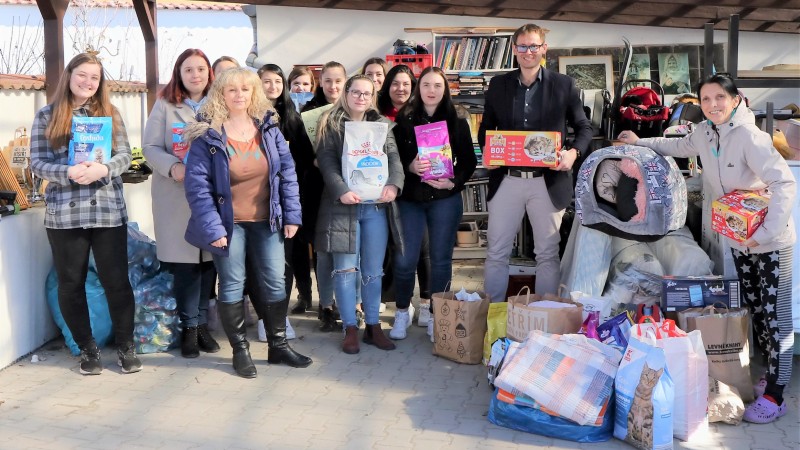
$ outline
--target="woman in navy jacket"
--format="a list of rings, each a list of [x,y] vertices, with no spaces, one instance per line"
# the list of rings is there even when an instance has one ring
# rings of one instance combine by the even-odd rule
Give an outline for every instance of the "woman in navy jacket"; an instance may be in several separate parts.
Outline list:
[[[186,127],[186,139],[191,142],[184,185],[191,212],[185,236],[187,241],[200,248],[211,252],[220,278],[219,299],[220,318],[233,350],[233,367],[241,377],[251,378],[257,376],[246,337],[243,291],[246,276],[245,260],[256,278],[247,286],[258,291],[256,306],[265,322],[269,346],[268,363],[284,363],[293,367],[307,367],[312,360],[291,350],[286,340],[286,318],[288,306],[284,282],[284,253],[283,240],[294,236],[302,222],[297,177],[293,160],[287,143],[280,131],[276,115],[265,95],[259,77],[247,69],[234,68],[224,71],[208,93],[208,99],[199,111],[198,122]]]

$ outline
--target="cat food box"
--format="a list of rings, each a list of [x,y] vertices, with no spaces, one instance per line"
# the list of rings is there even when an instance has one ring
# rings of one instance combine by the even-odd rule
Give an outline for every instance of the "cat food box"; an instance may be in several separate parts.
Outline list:
[[[86,161],[94,161],[100,163],[107,163],[111,158],[111,149],[113,142],[113,125],[111,117],[83,117],[73,116],[71,129],[72,135],[68,148],[68,165],[73,165],[80,164]]]
[[[769,202],[769,194],[759,191],[734,191],[719,198],[712,203],[712,230],[738,242],[742,242],[749,238],[764,220]]]
[[[454,175],[454,171],[452,154],[446,121],[440,121],[433,123],[427,124],[414,127],[420,161],[428,160],[431,164],[430,168],[421,175],[422,180],[428,180],[444,178],[452,178]]]
[[[483,155],[483,165],[506,166],[539,167],[557,167],[561,145],[561,132],[523,131],[504,131],[488,130],[486,134],[486,140]]]
[[[717,275],[707,275],[705,276],[664,276],[662,280],[662,290],[661,309],[667,312],[677,312],[689,308],[710,306],[719,303],[723,304],[729,308],[740,308],[740,283],[737,277],[725,277]]]

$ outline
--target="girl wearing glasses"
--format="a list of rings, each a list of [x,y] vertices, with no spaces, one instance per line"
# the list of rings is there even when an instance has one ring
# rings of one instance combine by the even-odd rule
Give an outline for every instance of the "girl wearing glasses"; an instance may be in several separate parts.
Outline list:
[[[286,88],[286,81],[282,69],[274,64],[266,64],[257,71],[262,81],[267,98],[271,101],[280,119],[280,129],[288,143],[296,168],[300,190],[303,219],[303,226],[294,238],[286,239],[287,270],[286,275],[286,292],[288,297],[292,289],[292,277],[297,278],[298,302],[290,311],[294,314],[301,314],[311,307],[311,275],[308,257],[308,246],[313,237],[318,201],[311,205],[306,203],[307,197],[305,188],[313,163],[314,155],[312,146],[300,116],[296,111]],[[315,178],[320,178],[318,170],[314,170]]]
[[[211,252],[220,280],[218,307],[222,324],[233,350],[233,367],[237,374],[252,379],[257,373],[250,354],[246,333],[243,294],[247,267],[254,275],[248,284],[254,302],[264,320],[268,342],[268,363],[304,368],[312,363],[311,359],[296,352],[288,345],[286,333],[286,318],[288,306],[284,282],[285,255],[283,241],[294,236],[302,222],[298,186],[295,165],[286,141],[280,131],[275,112],[264,94],[261,81],[255,73],[242,67],[224,71],[212,86],[206,102],[199,111],[202,121],[191,124],[186,129],[186,139],[191,142],[185,184],[191,215],[185,235],[187,241],[201,249]]]
[[[315,242],[319,249],[333,254],[334,266],[334,286],[345,333],[342,349],[345,353],[354,354],[359,352],[355,308],[357,283],[361,283],[366,326],[363,336],[363,342],[390,351],[396,347],[383,333],[379,321],[382,269],[389,233],[389,222],[398,220],[390,207],[403,185],[404,176],[393,133],[391,121],[380,115],[375,107],[375,86],[371,79],[363,75],[356,75],[348,80],[344,87],[344,93],[330,110],[320,118],[317,157],[325,183]],[[351,191],[342,175],[342,161],[345,125],[349,121],[367,121],[388,123],[390,129],[383,150],[388,155],[389,175],[381,194],[380,203],[362,204],[358,195]]]
[[[466,118],[459,116],[451,99],[447,80],[443,71],[436,67],[429,67],[423,71],[410,102],[401,110],[394,130],[405,176],[405,188],[397,202],[404,236],[404,251],[394,253],[394,270],[397,312],[390,336],[394,339],[406,338],[406,330],[412,318],[408,311],[414,287],[414,277],[421,251],[421,247],[426,229],[429,235],[430,263],[430,291],[435,292],[445,291],[452,277],[452,259],[458,226],[461,220],[463,209],[460,192],[475,169],[477,164],[468,123]],[[414,127],[441,121],[446,122],[453,159],[454,177],[423,181],[421,175],[430,169],[431,161],[418,159],[418,148]],[[432,336],[433,321],[431,315],[426,315],[425,325]]]
[[[776,420],[788,411],[783,398],[783,392],[791,377],[794,336],[792,322],[792,281],[793,247],[796,240],[795,229],[791,216],[796,196],[796,182],[786,162],[773,147],[771,137],[756,127],[753,113],[743,104],[733,80],[727,75],[717,74],[699,84],[701,108],[707,120],[699,124],[693,133],[681,139],[652,138],[640,139],[631,131],[623,131],[618,138],[625,143],[648,147],[664,155],[686,157],[699,155],[705,168],[703,176],[704,194],[716,199],[735,190],[756,191],[768,189],[771,194],[765,219],[759,228],[744,242],[728,240],[743,291],[741,297],[750,310],[758,343],[767,361],[768,374],[755,386],[756,401],[745,409],[744,420],[756,423],[767,423]]]

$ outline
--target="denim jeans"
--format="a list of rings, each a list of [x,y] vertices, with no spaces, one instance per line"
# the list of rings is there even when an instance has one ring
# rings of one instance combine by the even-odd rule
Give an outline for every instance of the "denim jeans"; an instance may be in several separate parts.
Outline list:
[[[248,273],[252,278],[247,284],[248,290],[258,298],[269,303],[282,301],[286,298],[284,277],[285,269],[285,261],[282,231],[272,232],[268,221],[259,222],[240,222],[234,224],[233,234],[229,243],[229,257],[214,255],[213,259],[219,276],[219,287],[218,300],[223,303],[236,303],[242,300],[245,283]]]
[[[46,229],[52,252],[54,264],[58,280],[58,302],[61,313],[77,345],[82,348],[93,342],[85,287],[91,250],[94,256],[98,277],[106,295],[116,346],[128,345],[133,342],[134,316],[135,302],[128,276],[127,243],[127,225],[122,225],[117,227],[102,228]]]
[[[207,316],[208,306],[216,278],[216,272],[212,261],[198,263],[182,263],[162,262],[162,266],[174,276],[174,286],[173,290],[182,327],[196,327],[203,324],[207,324]]]
[[[413,293],[415,281],[414,276],[417,268],[426,227],[429,235],[431,276],[430,287],[432,293],[445,291],[452,278],[452,261],[457,229],[462,217],[463,209],[461,195],[453,195],[449,197],[428,202],[419,202],[399,200],[397,203],[399,208],[404,240],[404,253],[395,253],[394,269],[397,309],[408,308]]]
[[[317,284],[320,301],[320,307],[325,308],[332,307],[334,303],[333,260],[332,254],[327,252],[317,251]],[[361,289],[361,285],[356,283],[356,304],[362,304]]]
[[[379,324],[379,313],[381,294],[381,279],[383,275],[382,268],[387,245],[389,232],[386,209],[378,205],[368,204],[356,205],[356,253],[333,253],[334,273],[334,288],[342,321],[344,328],[357,325],[355,312],[357,281],[360,277],[365,321],[368,325]]]

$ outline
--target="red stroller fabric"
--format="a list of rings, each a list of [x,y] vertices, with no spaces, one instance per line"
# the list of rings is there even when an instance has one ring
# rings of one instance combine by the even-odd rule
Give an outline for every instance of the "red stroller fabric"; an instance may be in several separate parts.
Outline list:
[[[660,97],[653,89],[642,87],[636,87],[626,92],[622,97],[620,110],[621,114],[620,130],[631,130],[641,137],[658,137],[663,133],[664,125],[669,118],[669,108],[662,104]]]

